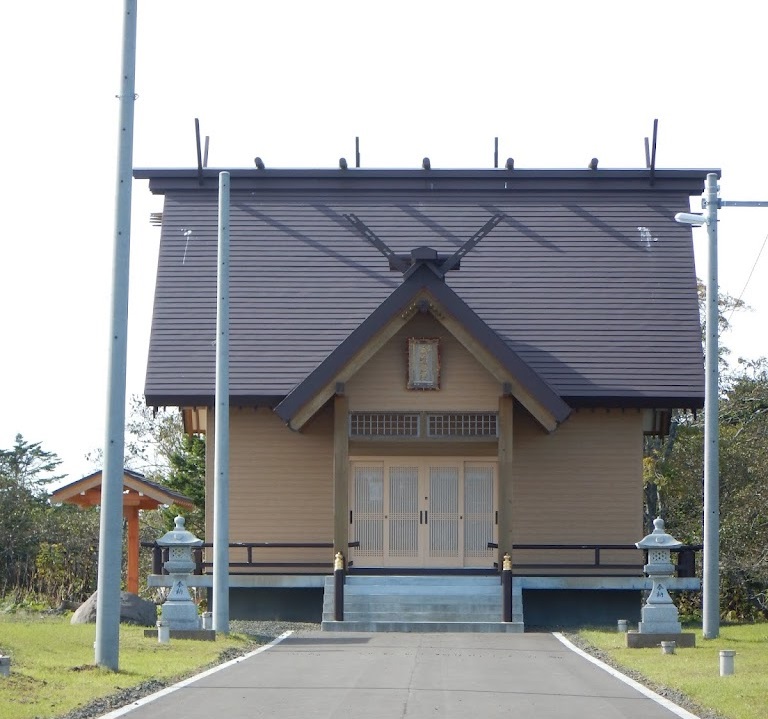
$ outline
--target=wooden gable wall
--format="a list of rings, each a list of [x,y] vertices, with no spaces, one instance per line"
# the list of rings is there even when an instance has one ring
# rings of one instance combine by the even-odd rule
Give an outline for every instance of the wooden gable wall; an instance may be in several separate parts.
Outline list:
[[[496,411],[502,388],[487,371],[439,322],[429,315],[417,315],[356,373],[346,386],[351,411],[402,411],[433,410],[468,411]],[[406,390],[407,368],[407,341],[409,337],[440,338],[440,353],[441,375],[439,390]]]

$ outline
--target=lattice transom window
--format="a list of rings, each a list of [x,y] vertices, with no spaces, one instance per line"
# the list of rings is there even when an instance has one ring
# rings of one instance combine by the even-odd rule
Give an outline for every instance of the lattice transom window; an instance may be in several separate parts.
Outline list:
[[[419,413],[382,413],[352,412],[349,419],[349,437],[388,437],[415,438],[419,437],[420,417]]]
[[[427,438],[432,439],[494,439],[498,437],[498,415],[492,412],[459,412],[441,413],[419,412],[351,412],[349,416],[349,437],[372,439],[378,438],[409,439]]]
[[[427,419],[427,436],[432,437],[497,437],[497,413],[443,413],[441,414],[428,414]]]

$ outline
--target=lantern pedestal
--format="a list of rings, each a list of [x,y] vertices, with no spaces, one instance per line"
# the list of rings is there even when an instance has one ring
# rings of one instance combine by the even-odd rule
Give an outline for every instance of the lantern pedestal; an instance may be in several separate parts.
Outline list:
[[[642,633],[633,630],[626,633],[626,646],[629,648],[654,648],[660,646],[662,642],[671,641],[675,642],[677,648],[691,648],[695,647],[695,633]]]

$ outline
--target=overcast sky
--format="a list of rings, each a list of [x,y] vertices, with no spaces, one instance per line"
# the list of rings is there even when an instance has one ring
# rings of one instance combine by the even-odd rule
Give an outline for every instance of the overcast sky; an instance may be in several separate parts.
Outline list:
[[[195,165],[194,117],[210,140],[209,167],[250,167],[256,154],[272,167],[335,167],[341,155],[354,159],[354,137],[359,136],[364,167],[416,167],[429,155],[433,167],[491,167],[494,137],[499,136],[501,161],[512,155],[518,167],[583,168],[596,155],[602,167],[643,167],[645,162],[643,141],[659,118],[657,167],[721,168],[723,200],[768,200],[764,86],[766,5],[746,1],[540,2],[335,1],[139,0],[134,167],[191,167]],[[104,442],[111,256],[114,233],[117,122],[123,1],[117,0],[31,1],[5,4],[0,21],[2,181],[0,313],[4,332],[0,360],[0,448],[10,447],[17,432],[59,454],[72,480],[93,469],[84,456]],[[737,315],[725,341],[735,356],[768,356],[768,248],[754,265],[768,233],[768,209],[723,208],[719,230],[721,290],[739,297],[753,267],[755,271],[743,297],[754,311]],[[146,182],[134,182],[128,380],[128,394],[142,394],[159,234],[149,223],[149,212],[161,210],[161,199],[150,196]],[[696,229],[697,273],[704,278],[706,231]]]

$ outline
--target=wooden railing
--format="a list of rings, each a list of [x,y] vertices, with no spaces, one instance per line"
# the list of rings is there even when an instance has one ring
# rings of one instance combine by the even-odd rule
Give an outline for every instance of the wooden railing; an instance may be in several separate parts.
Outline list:
[[[591,576],[584,573],[591,570],[601,577],[608,570],[612,576],[620,576],[617,571],[634,570],[630,576],[642,576],[642,567],[647,561],[647,552],[643,552],[642,562],[639,557],[635,562],[604,561],[602,552],[631,552],[636,555],[642,551],[633,544],[626,545],[614,544],[515,544],[513,548],[512,570],[515,575],[542,576],[569,576],[563,574],[563,570],[579,571],[573,576]],[[682,578],[696,576],[696,553],[702,549],[702,545],[685,545],[670,551],[677,556],[676,576]],[[556,562],[534,561],[530,562],[520,561],[525,552],[544,552],[554,551],[569,553],[578,552],[589,553],[590,561]]]
[[[330,574],[333,570],[333,560],[331,552],[328,560],[323,562],[299,561],[261,561],[254,557],[254,550],[283,549],[333,549],[333,544],[329,542],[302,543],[292,542],[233,542],[228,545],[232,555],[232,550],[244,550],[244,561],[229,561],[229,574],[254,573],[238,571],[248,569],[273,569],[292,570],[320,569]],[[168,548],[161,547],[155,542],[142,542],[142,547],[153,549],[152,574],[167,574],[163,567],[164,563],[168,558]],[[213,567],[213,562],[204,560],[204,549],[213,547],[213,543],[205,542],[200,547],[193,550],[193,556],[196,566],[194,574],[207,574],[209,569]]]
[[[514,575],[539,576],[569,576],[566,571],[572,572],[572,576],[642,576],[642,565],[647,562],[647,557],[639,558],[634,562],[604,561],[603,552],[632,552],[636,558],[641,551],[634,544],[514,544],[512,556],[512,571]],[[286,549],[333,549],[333,544],[329,542],[301,543],[293,542],[236,542],[229,544],[230,551],[239,550],[244,553],[244,561],[229,561],[229,573],[235,575],[269,570],[298,571],[315,570],[329,574],[333,572],[333,554],[329,552],[327,561],[270,561],[253,556],[261,550]],[[701,551],[703,545],[685,545],[671,551],[677,556],[676,576],[683,578],[696,576],[696,552]],[[589,561],[578,561],[578,555],[573,562],[564,561],[552,562],[536,561],[524,562],[525,552],[540,552],[544,551],[570,554],[580,552],[589,557]],[[152,574],[166,574],[162,566],[168,557],[168,549],[159,546],[154,542],[142,542],[142,547],[151,548],[153,552]],[[196,565],[195,574],[208,574],[214,563],[210,561],[204,561],[203,549],[213,547],[212,543],[205,543],[193,551],[193,555]],[[489,543],[489,547],[496,547],[495,543]]]

